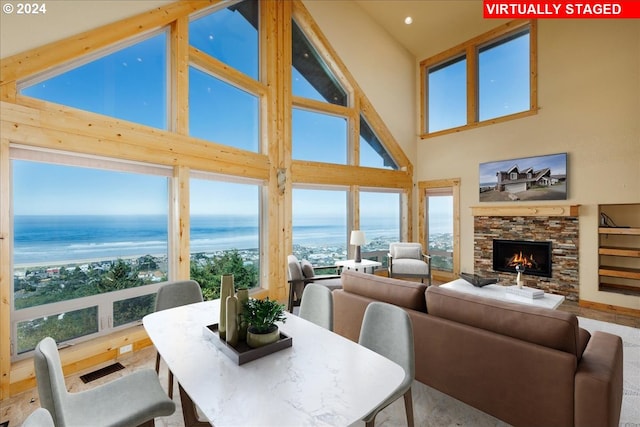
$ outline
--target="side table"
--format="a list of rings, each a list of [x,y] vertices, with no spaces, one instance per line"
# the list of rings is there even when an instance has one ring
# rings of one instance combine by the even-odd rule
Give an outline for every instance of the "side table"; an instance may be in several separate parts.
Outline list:
[[[350,270],[361,271],[365,273],[369,272],[373,274],[376,268],[382,266],[382,262],[373,261],[365,259],[358,263],[354,262],[356,261],[352,259],[350,260],[338,261],[337,260],[335,264],[338,268],[340,272],[345,268]]]

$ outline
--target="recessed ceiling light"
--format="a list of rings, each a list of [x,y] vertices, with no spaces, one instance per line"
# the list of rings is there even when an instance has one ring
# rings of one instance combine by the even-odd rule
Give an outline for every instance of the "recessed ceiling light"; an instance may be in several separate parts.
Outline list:
[[[408,25],[412,24],[413,20],[411,16],[407,16],[404,20],[404,23]]]

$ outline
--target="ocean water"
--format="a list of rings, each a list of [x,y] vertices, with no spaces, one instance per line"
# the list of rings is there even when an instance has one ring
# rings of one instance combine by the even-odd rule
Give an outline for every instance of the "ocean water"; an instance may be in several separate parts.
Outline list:
[[[167,238],[168,220],[164,215],[124,216],[90,215],[47,215],[41,216],[15,215],[14,220],[14,237],[13,256],[15,265],[92,259],[114,259],[120,257],[167,254]],[[196,215],[191,218],[190,236],[192,253],[229,249],[258,249],[258,219],[254,216],[218,216]],[[294,244],[317,247],[346,246],[346,227],[339,218],[306,218],[297,220],[294,224]],[[363,228],[369,242],[377,237],[391,241],[397,238],[397,224],[384,218],[363,218]]]

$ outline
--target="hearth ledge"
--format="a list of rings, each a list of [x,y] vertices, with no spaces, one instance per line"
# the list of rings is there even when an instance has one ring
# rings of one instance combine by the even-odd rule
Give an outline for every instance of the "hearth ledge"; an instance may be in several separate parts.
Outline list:
[[[515,216],[528,216],[571,217],[577,217],[579,214],[579,205],[533,205],[529,206],[472,206],[471,208],[473,216]]]

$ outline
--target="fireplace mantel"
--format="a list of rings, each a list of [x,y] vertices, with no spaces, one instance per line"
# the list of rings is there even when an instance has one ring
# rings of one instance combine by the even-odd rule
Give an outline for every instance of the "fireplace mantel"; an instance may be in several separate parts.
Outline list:
[[[492,206],[471,206],[473,216],[497,216],[510,217],[538,216],[561,217],[577,217],[579,213],[579,205],[548,205],[504,206]]]

